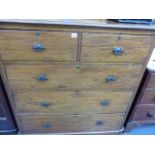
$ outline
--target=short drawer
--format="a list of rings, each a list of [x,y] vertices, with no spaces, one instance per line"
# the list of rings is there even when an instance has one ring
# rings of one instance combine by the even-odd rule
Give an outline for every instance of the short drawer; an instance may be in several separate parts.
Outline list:
[[[124,118],[124,114],[96,114],[94,115],[58,115],[38,116],[32,116],[26,115],[28,116],[21,116],[23,115],[18,116],[20,119],[22,124],[22,128],[23,128],[21,132],[26,133],[60,133],[79,132],[87,132],[100,131],[117,130],[121,128],[122,128],[122,122]]]
[[[150,122],[154,122],[155,124],[155,106],[140,106],[138,107],[137,107],[135,111],[132,119],[133,121],[148,122],[149,123]]]
[[[151,41],[151,37],[147,36],[139,35],[116,34],[112,34],[94,33],[83,33],[82,39],[82,43],[81,60],[84,62],[119,62],[117,63],[124,62],[144,62],[147,56],[150,47]]]
[[[132,92],[128,91],[124,92],[98,91],[82,92],[84,91],[65,91],[67,92],[61,91],[48,91],[50,92],[44,91],[19,91],[21,92],[14,93],[14,96],[18,113],[56,113],[73,114],[77,114],[104,113],[113,113],[126,112],[128,106],[132,97]]]
[[[0,31],[0,53],[3,60],[14,61],[20,60],[31,61],[40,61],[38,60],[47,61],[75,61],[76,59],[77,45],[77,39],[78,35],[77,33],[61,32],[48,32],[40,31],[42,32],[34,31],[19,31],[8,30],[4,31]]]
[[[10,85],[12,90],[68,90],[120,90],[118,89],[125,90],[134,90],[137,86],[137,82],[139,82],[140,74],[142,70],[143,66],[139,64],[116,65],[116,64],[111,65],[109,64],[86,64],[80,65],[66,64],[62,64],[39,64],[38,65],[34,64],[25,64],[27,65],[14,64],[6,65],[6,70]]]

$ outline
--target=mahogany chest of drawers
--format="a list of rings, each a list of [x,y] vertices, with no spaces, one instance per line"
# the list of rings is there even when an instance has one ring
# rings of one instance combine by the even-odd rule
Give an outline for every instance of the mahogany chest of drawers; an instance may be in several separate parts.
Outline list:
[[[123,131],[124,123],[144,72],[147,61],[152,51],[155,33],[150,29],[115,26],[109,25],[99,27],[94,26],[55,24],[46,24],[0,23],[0,44],[1,66],[1,72],[17,122],[20,133],[29,134],[37,133],[80,134],[111,134],[116,134]]]
[[[135,104],[134,102],[133,108],[131,111],[130,117],[128,121],[127,122],[126,131],[128,131],[135,127],[140,127],[138,126],[153,124],[155,123],[155,75],[154,71],[149,70],[147,69],[145,73],[145,75],[142,81],[141,86],[139,89],[139,90],[135,99]]]

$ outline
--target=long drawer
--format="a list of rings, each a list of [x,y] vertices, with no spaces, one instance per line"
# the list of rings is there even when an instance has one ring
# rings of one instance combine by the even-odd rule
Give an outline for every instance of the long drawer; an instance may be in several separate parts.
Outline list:
[[[16,64],[6,65],[6,70],[10,85],[12,90],[49,90],[94,90],[122,90],[134,90],[137,85],[139,78],[143,65],[139,64],[126,64],[121,65],[111,64],[83,64],[79,66],[72,64],[62,64],[57,64],[30,64]]]
[[[21,91],[14,93],[14,95],[15,101],[18,113],[57,113],[72,114],[76,114],[97,113],[113,113],[126,112],[128,106],[132,96],[132,92],[126,91],[128,92],[124,92],[100,91],[85,92],[79,91],[81,92],[73,91],[69,92],[69,91],[64,92],[50,91],[49,92],[45,91]]]
[[[15,61],[19,60],[32,61],[49,61],[47,60],[54,61],[74,61],[76,60],[77,44],[77,39],[78,35],[77,33],[61,32],[52,32],[24,31],[7,30],[5,31],[0,31],[0,53],[3,60],[8,60]]]
[[[66,132],[64,133],[71,132],[87,132],[100,131],[117,130],[121,128],[121,126],[124,116],[124,114],[98,114],[94,115],[54,115],[42,116],[38,116],[20,115],[19,117],[22,124],[22,132],[25,133],[55,133]]]
[[[116,63],[125,62],[144,62],[147,56],[150,46],[151,41],[151,37],[149,36],[136,35],[118,34],[113,34],[93,33],[83,33],[82,39],[82,43],[81,60],[84,62],[118,62]]]

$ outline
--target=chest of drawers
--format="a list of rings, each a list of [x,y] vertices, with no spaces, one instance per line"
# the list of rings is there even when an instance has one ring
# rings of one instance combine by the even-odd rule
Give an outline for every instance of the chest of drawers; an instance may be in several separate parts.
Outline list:
[[[92,134],[94,133],[111,134],[122,132],[124,123],[130,107],[144,72],[144,69],[153,47],[154,37],[154,33],[151,29],[137,28],[122,28],[118,26],[108,26],[99,27],[70,25],[70,26],[50,24],[48,25],[44,24],[0,23],[0,40],[1,72],[17,122],[20,133],[27,134],[41,133],[78,134]]]
[[[127,120],[126,131],[127,132],[135,127],[139,127],[140,126],[154,124],[155,122],[155,88],[154,83],[155,79],[155,75],[154,71],[147,69],[145,73],[145,75],[142,82],[141,83],[141,87],[140,87],[136,97],[135,100],[135,102],[131,111],[130,117],[128,121]]]

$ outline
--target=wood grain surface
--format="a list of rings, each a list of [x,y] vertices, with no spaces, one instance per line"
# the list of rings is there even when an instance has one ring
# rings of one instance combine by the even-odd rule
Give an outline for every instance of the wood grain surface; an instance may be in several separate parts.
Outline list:
[[[59,115],[39,116],[21,115],[19,116],[21,120],[23,129],[22,130],[23,133],[50,133],[57,132],[55,133],[66,132],[83,132],[102,131],[113,130],[117,130],[121,128],[121,124],[123,120],[124,114],[97,114],[95,115]]]
[[[155,104],[155,91],[143,91],[141,95],[141,97],[138,103],[139,104],[143,104],[141,105],[146,104]]]
[[[0,33],[0,51],[2,59],[4,60],[19,61],[17,60],[30,61],[58,61],[74,61],[76,60],[77,50],[77,41],[78,35],[77,33],[61,32],[53,32],[23,31],[5,31],[1,30]],[[32,48],[32,47],[34,43],[40,43],[44,44],[45,50],[41,52],[35,52]],[[72,37],[73,33],[76,37]]]
[[[81,64],[80,66],[69,64],[61,64],[53,65],[55,64],[29,65],[30,64],[24,65],[13,64],[11,65],[6,65],[6,70],[11,88],[13,91],[16,90],[72,90],[88,90],[92,91],[97,90],[134,90],[137,85],[141,71],[143,67],[142,65],[138,64],[117,65],[107,64],[98,64],[94,65],[90,64]],[[38,81],[36,78],[41,75],[45,75],[48,79],[45,81]],[[116,81],[108,82],[106,80],[109,75],[112,75],[116,77]]]
[[[151,76],[149,78],[148,83],[147,81],[146,86],[145,90],[151,90],[155,91],[155,73],[151,74]]]
[[[155,34],[154,29],[155,31],[155,26],[149,25],[140,25],[134,24],[136,25],[130,24],[103,24],[102,26],[96,25],[93,26],[89,24],[82,25],[75,23],[76,24],[71,24],[71,23],[67,25],[67,23],[65,24],[45,24],[44,22],[36,23],[24,23],[6,22],[0,22],[0,29],[17,30],[28,30],[51,31],[55,30],[68,31],[88,32],[100,32],[115,33],[119,33],[134,34],[138,34],[153,35]]]
[[[106,25],[101,27],[95,27],[80,25],[69,26],[65,25],[43,24],[4,23],[0,22],[0,59],[2,77],[8,92],[11,103],[19,129],[21,133],[68,133],[77,132],[81,133],[98,132],[120,131],[123,127],[127,115],[144,71],[144,68],[154,46],[152,43],[154,39],[154,29],[146,27],[130,26]],[[41,52],[35,52],[32,48],[34,43],[43,44],[46,48]],[[124,49],[122,55],[118,56],[114,55],[112,51],[117,47]],[[47,79],[42,81],[37,80],[41,74]],[[110,82],[106,80],[110,76],[115,77],[115,80]],[[108,106],[100,103],[105,100],[109,100]]]
[[[135,111],[133,115],[132,121],[136,121],[141,122],[139,121],[145,122],[143,121],[149,122],[149,121],[153,122],[151,121],[155,122],[155,106],[154,105],[144,106],[146,105],[142,106],[136,107]]]
[[[26,91],[19,91],[15,93],[14,92],[14,96],[18,113],[29,113],[34,114],[44,113],[42,114],[49,113],[58,113],[71,114],[102,113],[115,113],[126,112],[129,103],[131,99],[133,93],[131,92],[123,92],[101,91],[93,91],[91,92],[75,91]]]
[[[151,40],[152,40],[150,36],[127,35],[121,34],[112,34],[92,33],[83,33],[82,40],[82,45],[81,60],[84,62],[114,62],[118,63],[125,62],[131,63],[132,62],[144,62],[148,54],[150,47]],[[123,49],[123,53],[120,55],[116,55],[113,53],[113,49],[118,47]]]

